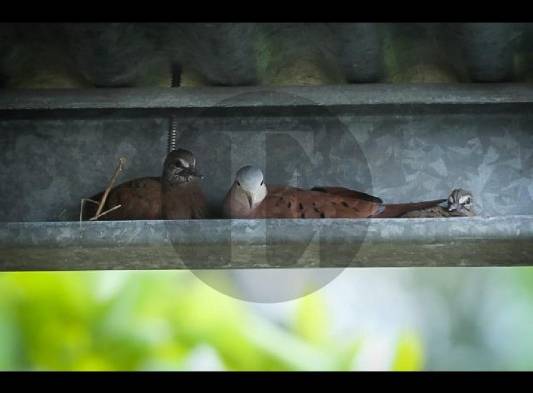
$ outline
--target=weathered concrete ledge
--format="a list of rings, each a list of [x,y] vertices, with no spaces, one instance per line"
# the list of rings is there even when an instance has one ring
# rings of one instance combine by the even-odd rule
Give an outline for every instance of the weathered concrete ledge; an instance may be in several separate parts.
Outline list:
[[[25,222],[0,224],[0,271],[57,270],[172,269],[218,269],[347,267],[482,266],[533,266],[533,216],[503,216],[497,217],[453,218],[449,219],[299,220],[210,220],[95,222]]]

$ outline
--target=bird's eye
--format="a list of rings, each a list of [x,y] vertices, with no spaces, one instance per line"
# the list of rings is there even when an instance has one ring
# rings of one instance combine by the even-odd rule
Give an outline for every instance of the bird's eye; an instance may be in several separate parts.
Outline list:
[[[239,181],[236,181],[237,185],[240,186],[241,185]]]
[[[263,179],[260,184],[261,187],[264,183]]]

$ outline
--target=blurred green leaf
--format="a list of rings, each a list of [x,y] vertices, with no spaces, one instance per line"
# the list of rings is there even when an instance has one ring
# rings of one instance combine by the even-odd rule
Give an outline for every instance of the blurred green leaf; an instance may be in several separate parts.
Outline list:
[[[418,336],[413,333],[405,333],[400,335],[396,348],[395,356],[393,361],[392,370],[397,371],[415,371],[422,370],[423,366],[423,346],[421,341]]]
[[[162,370],[205,368],[212,369],[245,370],[347,370],[352,368],[361,343],[357,337],[344,337],[340,342],[330,336],[330,317],[322,293],[314,293],[296,301],[296,307],[292,325],[279,325],[254,311],[250,304],[221,294],[199,280],[191,272],[159,271],[119,272],[104,272],[4,273],[0,275],[0,368],[16,370]],[[398,351],[398,368],[415,365],[411,341],[405,339]]]
[[[295,318],[294,329],[295,333],[304,339],[314,344],[323,344],[327,339],[327,335],[329,327],[328,322],[328,318],[329,318],[324,300],[319,291],[303,297],[298,300]]]

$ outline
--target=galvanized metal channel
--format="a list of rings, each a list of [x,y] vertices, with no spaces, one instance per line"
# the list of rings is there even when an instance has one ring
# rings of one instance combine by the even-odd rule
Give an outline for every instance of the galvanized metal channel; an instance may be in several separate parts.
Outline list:
[[[259,88],[102,89],[49,91],[0,91],[0,138],[4,141],[0,182],[5,187],[0,198],[0,270],[205,269],[425,266],[516,266],[533,265],[533,198],[527,191],[533,179],[533,86],[518,84],[494,84],[371,85]],[[355,220],[222,220],[99,222],[75,222],[73,216],[58,214],[62,208],[77,209],[79,198],[97,191],[105,182],[119,152],[131,152],[128,178],[156,173],[166,149],[168,112],[176,113],[189,142],[196,150],[212,183],[207,183],[210,202],[216,206],[233,175],[207,159],[226,146],[209,142],[214,129],[257,132],[276,122],[298,131],[299,119],[319,118],[318,108],[325,108],[345,125],[347,135],[354,135],[367,155],[373,189],[364,189],[392,202],[440,197],[458,183],[473,190],[480,213],[479,218]],[[322,173],[302,173],[304,187],[327,182],[334,172],[336,181],[354,187],[351,162],[335,161]],[[282,163],[272,175],[284,179],[283,152],[274,158]],[[342,147],[340,138],[326,138],[333,152]],[[203,109],[215,110],[199,121],[194,114]],[[246,157],[257,157],[260,152],[249,147]],[[426,179],[428,187],[405,179]],[[416,138],[418,146],[405,143],[405,138]],[[444,174],[435,174],[435,168],[441,168]],[[108,122],[106,115],[119,119]],[[434,160],[444,159],[435,167]],[[106,137],[106,145],[98,144]]]

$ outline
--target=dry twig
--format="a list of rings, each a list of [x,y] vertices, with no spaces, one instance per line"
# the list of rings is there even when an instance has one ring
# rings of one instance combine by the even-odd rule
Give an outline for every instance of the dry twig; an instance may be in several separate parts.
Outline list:
[[[98,209],[93,217],[88,220],[94,221],[107,214],[121,207],[123,205],[118,205],[111,208],[103,212],[102,211],[107,199],[109,193],[113,187],[119,174],[123,171],[123,167],[127,161],[125,157],[121,157],[119,160],[119,163],[102,197],[100,201],[96,201],[89,199],[84,198],[81,200],[80,217],[80,222],[82,221],[85,203],[88,201],[94,203],[98,205]]]
[[[117,205],[89,219],[90,221],[94,221],[107,214],[121,207],[122,205],[120,204],[118,205]]]

